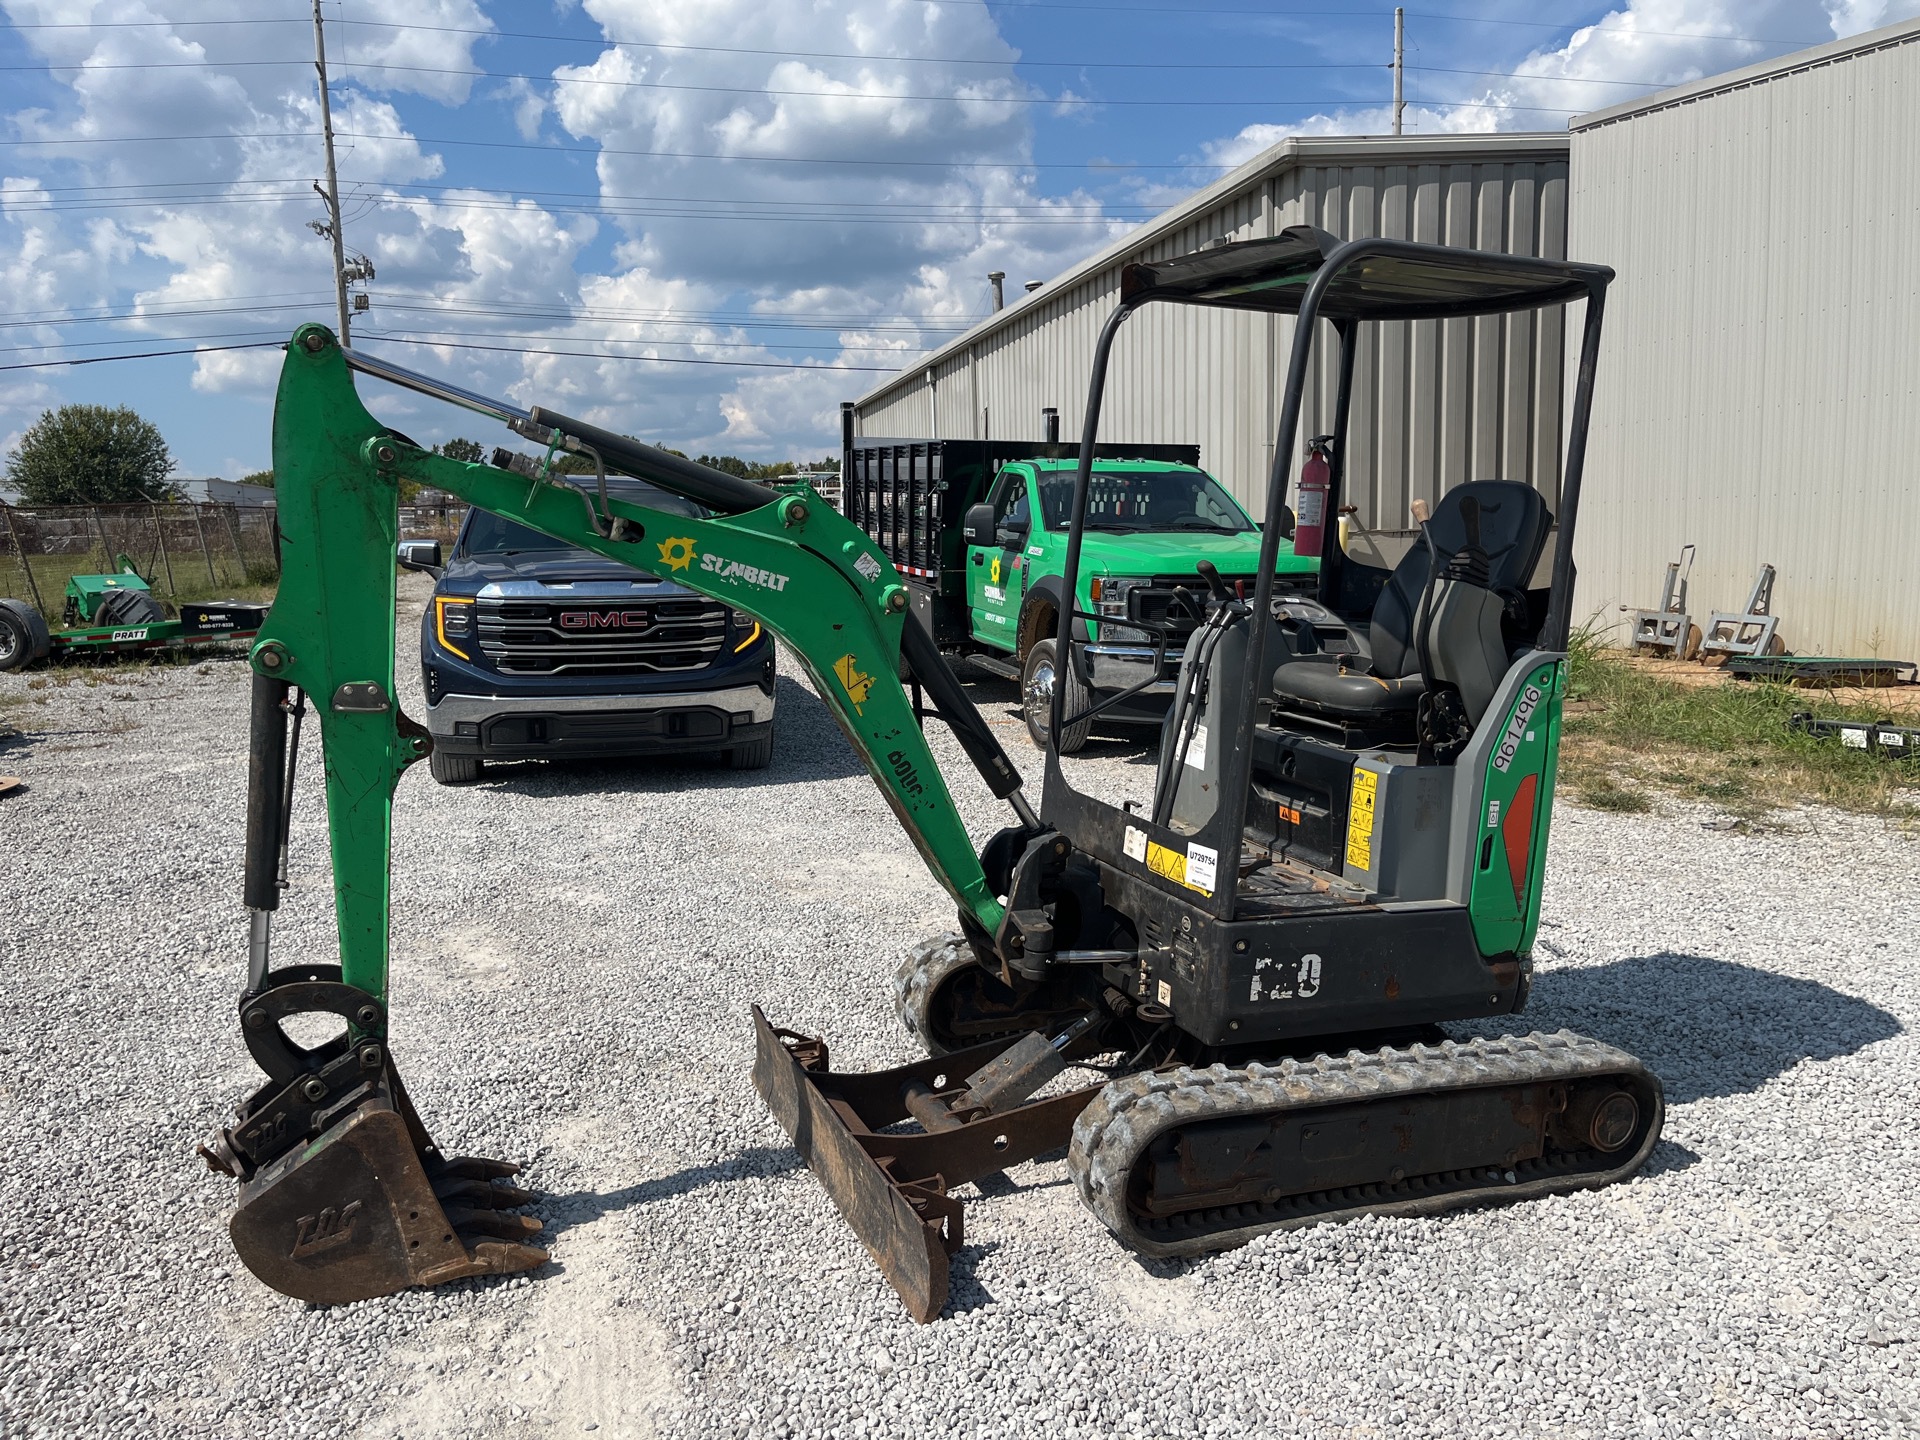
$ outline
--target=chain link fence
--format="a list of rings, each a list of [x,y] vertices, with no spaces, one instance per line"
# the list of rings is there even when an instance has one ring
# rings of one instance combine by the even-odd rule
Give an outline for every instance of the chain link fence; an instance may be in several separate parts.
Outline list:
[[[449,547],[471,507],[462,502],[447,501],[439,503],[401,504],[399,511],[399,534],[402,539],[436,540]]]
[[[61,623],[67,580],[74,574],[116,573],[124,556],[162,599],[191,600],[231,597],[227,593],[274,586],[279,576],[274,508],[219,503],[187,503],[47,507],[17,507],[0,503],[0,596],[32,603],[53,624]]]

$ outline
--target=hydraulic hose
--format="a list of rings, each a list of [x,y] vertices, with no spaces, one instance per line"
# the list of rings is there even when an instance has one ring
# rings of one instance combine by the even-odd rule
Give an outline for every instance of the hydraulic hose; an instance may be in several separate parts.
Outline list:
[[[1007,799],[1022,789],[1024,782],[980,712],[965,693],[936,644],[911,611],[906,615],[902,636],[902,651],[913,673],[997,799]]]
[[[536,406],[531,411],[532,424],[549,428],[586,443],[599,452],[607,467],[650,482],[724,514],[739,514],[765,506],[777,498],[777,492],[770,487],[705,466],[634,439]]]

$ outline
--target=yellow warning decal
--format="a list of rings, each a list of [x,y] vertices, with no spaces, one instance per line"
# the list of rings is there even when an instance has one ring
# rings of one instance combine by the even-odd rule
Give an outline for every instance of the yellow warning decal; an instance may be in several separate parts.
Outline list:
[[[1204,895],[1211,895],[1211,889],[1204,885],[1197,883],[1195,879],[1212,877],[1190,877],[1187,853],[1170,848],[1149,840],[1146,847],[1146,863],[1150,871]]]
[[[844,687],[857,713],[863,713],[862,708],[873,684],[873,678],[859,669],[854,656],[848,653],[834,663],[834,672]]]
[[[1346,855],[1346,864],[1361,870],[1372,870],[1371,842],[1374,829],[1378,776],[1373,772],[1356,767],[1353,773]]]

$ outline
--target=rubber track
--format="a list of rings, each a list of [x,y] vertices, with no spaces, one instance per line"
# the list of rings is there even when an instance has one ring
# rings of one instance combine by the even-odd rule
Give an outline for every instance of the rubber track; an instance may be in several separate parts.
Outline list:
[[[933,1037],[928,1024],[928,1007],[936,990],[950,976],[966,966],[976,963],[976,957],[963,936],[957,933],[947,933],[921,942],[913,947],[894,975],[893,990],[897,1012],[905,1029],[932,1058],[948,1053],[948,1048]]]
[[[1510,1200],[1603,1186],[1632,1174],[1643,1163],[1659,1136],[1665,1111],[1659,1082],[1637,1059],[1617,1048],[1565,1031],[1543,1033],[1282,1061],[1275,1065],[1182,1067],[1125,1077],[1107,1085],[1075,1124],[1068,1163],[1085,1204],[1128,1246],[1151,1257],[1176,1257],[1235,1247],[1263,1233],[1370,1214],[1432,1214],[1498,1199]],[[1126,1205],[1129,1174],[1155,1138],[1172,1127],[1265,1111],[1296,1110],[1449,1090],[1597,1078],[1612,1075],[1634,1082],[1643,1106],[1641,1142],[1611,1156],[1596,1151],[1556,1152],[1506,1170],[1452,1171],[1292,1197],[1270,1204],[1245,1204],[1139,1224]]]

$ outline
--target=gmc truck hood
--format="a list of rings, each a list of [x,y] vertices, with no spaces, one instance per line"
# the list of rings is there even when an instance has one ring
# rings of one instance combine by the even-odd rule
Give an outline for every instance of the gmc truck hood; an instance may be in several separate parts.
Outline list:
[[[622,566],[597,556],[530,551],[515,555],[463,558],[448,568],[437,589],[442,595],[487,595],[584,599],[626,599],[637,593],[666,596],[689,595],[693,592],[640,570]]]

